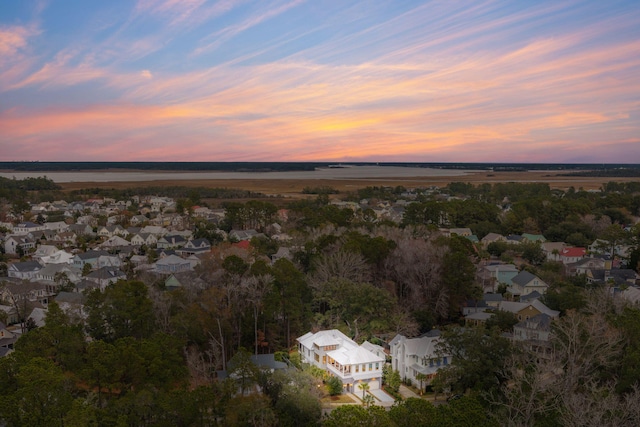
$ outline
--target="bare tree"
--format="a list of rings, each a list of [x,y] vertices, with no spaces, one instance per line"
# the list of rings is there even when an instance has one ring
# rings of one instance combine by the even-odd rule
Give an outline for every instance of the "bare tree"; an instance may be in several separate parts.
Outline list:
[[[264,299],[271,289],[273,282],[273,277],[270,275],[262,275],[260,276],[252,276],[242,279],[241,284],[242,292],[245,296],[248,302],[252,305],[254,321],[254,334],[255,354],[258,354],[259,341],[258,338],[258,315],[264,304]]]
[[[438,246],[421,239],[404,239],[397,242],[397,246],[386,260],[384,268],[387,278],[396,284],[395,292],[401,305],[410,310],[422,307],[430,307],[436,315],[446,316],[449,308],[449,297],[448,292],[441,279],[443,258],[448,249],[444,246]]]
[[[602,313],[594,313],[590,315],[584,314],[571,310],[562,318],[553,323],[553,340],[555,360],[561,372],[561,386],[559,392],[564,395],[576,389],[579,384],[591,378],[597,369],[609,366],[614,362],[622,347],[622,338],[620,332],[608,324]]]
[[[361,254],[349,251],[341,250],[326,254],[317,260],[314,264],[314,272],[310,278],[310,284],[313,288],[318,289],[324,284],[332,280],[346,280],[359,283],[369,282],[371,278],[371,269]]]
[[[148,295],[153,305],[154,313],[156,320],[158,326],[162,332],[169,334],[173,331],[171,325],[171,313],[173,302],[171,295],[166,292],[160,290],[153,286],[148,286]]]
[[[640,425],[640,389],[636,386],[633,391],[622,397],[615,393],[615,388],[613,384],[599,386],[593,381],[588,381],[580,391],[574,391],[562,395],[563,407],[560,418],[561,424],[570,427],[620,427]]]
[[[552,362],[544,359],[537,359],[536,355],[522,348],[522,351],[516,352],[507,360],[503,369],[503,375],[510,380],[503,385],[498,394],[494,393],[485,395],[487,399],[496,409],[492,414],[501,425],[516,427],[527,427],[536,425],[537,417],[557,410],[560,406],[558,395],[548,392],[553,389],[556,380]]]

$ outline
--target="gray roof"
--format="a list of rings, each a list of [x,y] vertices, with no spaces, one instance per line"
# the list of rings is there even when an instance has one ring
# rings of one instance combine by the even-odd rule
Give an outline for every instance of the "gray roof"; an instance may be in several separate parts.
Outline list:
[[[521,286],[525,286],[528,283],[537,278],[536,276],[529,272],[525,270],[523,270],[514,277],[511,279],[512,283],[517,284]]]
[[[86,276],[87,278],[104,279],[126,277],[126,274],[124,272],[117,268],[107,266],[99,269],[93,272]]]
[[[92,251],[94,250],[83,253],[80,253],[76,255],[76,256],[82,260],[95,259],[101,256],[105,256],[110,255],[107,251]]]
[[[538,299],[542,296],[538,291],[534,291],[526,295],[520,297],[520,301],[523,302],[527,302],[532,301]]]
[[[65,302],[63,303],[80,304],[84,304],[85,298],[84,294],[76,292],[60,292],[55,298],[56,302],[60,303]]]
[[[11,264],[15,270],[22,272],[37,271],[38,271],[43,267],[36,261],[25,261],[23,262],[19,262]]]
[[[483,299],[486,302],[499,302],[503,300],[503,298],[502,294],[498,293],[488,293],[484,294]]]
[[[542,331],[549,331],[551,326],[551,322],[552,318],[548,315],[544,313],[542,313],[520,322],[515,325],[514,328],[532,329]]]

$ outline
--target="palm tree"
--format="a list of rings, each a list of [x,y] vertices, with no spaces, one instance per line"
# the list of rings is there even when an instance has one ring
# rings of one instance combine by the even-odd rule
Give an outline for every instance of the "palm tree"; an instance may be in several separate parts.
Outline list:
[[[420,373],[417,373],[415,377],[420,383],[420,393],[422,396],[423,392],[423,381],[427,379],[427,375],[419,372]]]
[[[372,406],[375,402],[375,401],[374,397],[370,394],[367,394],[363,400],[363,405],[366,407]]]
[[[362,389],[363,401],[364,403],[365,398],[365,394],[369,389],[370,388],[368,383],[362,382],[358,385],[358,387],[361,391]]]

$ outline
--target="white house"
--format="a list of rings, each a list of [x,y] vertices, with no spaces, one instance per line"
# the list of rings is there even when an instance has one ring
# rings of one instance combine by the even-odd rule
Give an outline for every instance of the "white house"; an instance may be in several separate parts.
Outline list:
[[[439,339],[439,331],[435,331],[416,338],[407,338],[401,335],[397,335],[390,343],[392,362],[392,368],[399,372],[400,376],[405,379],[409,379],[415,384],[420,384],[421,382],[417,377],[418,373],[427,376],[422,381],[423,386],[428,385],[436,375],[437,371],[451,363],[451,356],[437,354],[437,346]]]
[[[574,263],[582,259],[586,256],[586,249],[581,247],[565,247],[560,253],[560,259],[563,264],[569,264]]]
[[[154,265],[154,269],[157,273],[168,274],[176,273],[180,272],[191,271],[192,269],[190,261],[184,259],[176,255],[170,255],[156,261]]]
[[[39,261],[45,265],[52,264],[71,264],[73,261],[74,255],[70,253],[63,250],[57,250],[52,254],[47,256],[43,256]]]
[[[13,233],[19,235],[24,235],[37,231],[42,231],[46,229],[44,225],[31,222],[23,222],[14,227]]]
[[[346,392],[357,392],[357,385],[366,382],[371,390],[380,389],[382,381],[382,369],[385,362],[385,358],[356,343],[337,329],[320,331],[315,333],[310,332],[298,338],[298,348],[302,361],[316,366],[326,371],[331,375],[338,377],[342,382]]]
[[[42,265],[35,261],[27,261],[14,263],[9,264],[7,271],[8,273],[8,277],[30,280],[35,278],[39,270],[42,269]]]
[[[21,248],[24,253],[28,252],[32,249],[36,247],[36,241],[30,237],[25,235],[10,235],[5,238],[4,249],[6,254],[10,254],[14,255],[18,253],[19,249],[17,248]]]
[[[512,285],[507,289],[512,295],[522,297],[530,294],[536,290],[541,295],[545,294],[548,288],[548,285],[538,277],[527,271],[523,270],[511,279]]]
[[[52,245],[47,245],[43,244],[39,246],[38,246],[34,253],[32,255],[32,259],[38,261],[42,259],[44,257],[49,256],[57,252],[58,248]]]
[[[208,240],[203,238],[198,238],[200,239],[191,240],[186,243],[182,248],[176,250],[176,254],[177,253],[183,256],[187,256],[197,254],[209,252],[211,249],[211,245]]]
[[[66,264],[49,264],[42,268],[36,273],[35,278],[40,281],[48,281],[53,282],[57,273],[62,273],[66,274],[67,278],[73,283],[79,283],[82,279],[81,271],[73,266]]]

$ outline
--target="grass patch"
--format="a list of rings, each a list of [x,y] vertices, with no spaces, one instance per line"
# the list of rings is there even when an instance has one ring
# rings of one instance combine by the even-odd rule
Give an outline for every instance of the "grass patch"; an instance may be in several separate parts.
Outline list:
[[[336,403],[353,404],[357,403],[350,396],[341,394],[342,395],[330,396],[326,396],[321,399],[321,403]]]

